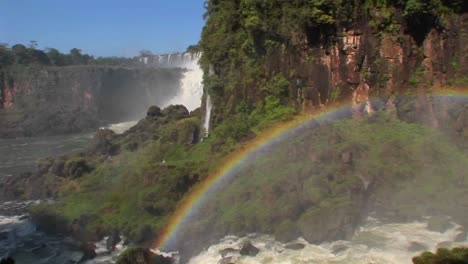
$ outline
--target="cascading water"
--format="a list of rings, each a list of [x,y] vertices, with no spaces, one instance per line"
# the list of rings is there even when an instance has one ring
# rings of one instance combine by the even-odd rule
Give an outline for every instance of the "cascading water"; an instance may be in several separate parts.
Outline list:
[[[197,54],[192,54],[191,59],[187,61],[183,60],[184,56],[173,56],[177,59],[174,61],[169,61],[167,67],[171,66],[174,67],[180,67],[186,69],[186,71],[183,76],[180,82],[181,88],[179,93],[174,97],[166,102],[162,107],[166,107],[170,105],[175,105],[179,104],[183,105],[190,111],[194,110],[201,106],[201,100],[203,93],[203,87],[202,83],[203,79],[203,72],[199,65],[200,53],[195,53]]]
[[[273,237],[253,235],[242,238],[231,236],[221,240],[219,244],[214,245],[190,260],[188,264],[225,263],[252,264],[271,264],[275,263],[296,264],[378,264],[394,264],[411,263],[411,258],[426,250],[434,251],[442,242],[454,246],[460,245],[464,246],[468,245],[466,237],[461,242],[454,242],[456,238],[462,231],[459,225],[453,224],[451,228],[442,233],[428,230],[427,223],[420,222],[391,224],[384,224],[375,219],[370,218],[365,226],[359,229],[350,241],[338,241],[316,245],[310,244],[302,239],[286,244],[275,241]],[[248,240],[261,251],[254,257],[241,256],[239,251],[243,243]]]
[[[174,97],[168,100],[163,104],[159,106],[164,108],[170,105],[184,105],[190,112],[201,106],[201,100],[203,93],[203,87],[202,83],[203,79],[203,72],[199,65],[199,60],[201,56],[201,53],[181,53],[161,55],[155,55],[153,56],[140,58],[140,62],[146,66],[152,67],[169,68],[181,68],[186,69],[180,82],[180,90]],[[137,123],[137,121],[130,121],[121,123],[108,125],[107,128],[111,129],[117,134],[122,134]],[[204,123],[205,132],[209,130],[209,122],[211,110],[211,102],[208,97],[207,112]]]
[[[205,131],[205,136],[208,136],[209,134],[210,123],[212,106],[211,99],[210,95],[207,95],[206,102],[206,108],[205,113],[204,122],[203,126]]]

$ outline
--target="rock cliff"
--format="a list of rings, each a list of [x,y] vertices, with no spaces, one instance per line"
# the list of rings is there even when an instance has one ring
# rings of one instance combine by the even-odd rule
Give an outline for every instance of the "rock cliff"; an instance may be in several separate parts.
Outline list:
[[[0,137],[14,137],[61,134],[91,131],[106,124],[138,119],[144,117],[147,108],[152,105],[159,105],[176,94],[180,88],[179,83],[183,73],[180,69],[172,69],[130,68],[88,66],[50,67],[14,67],[3,69],[0,73],[0,124]]]

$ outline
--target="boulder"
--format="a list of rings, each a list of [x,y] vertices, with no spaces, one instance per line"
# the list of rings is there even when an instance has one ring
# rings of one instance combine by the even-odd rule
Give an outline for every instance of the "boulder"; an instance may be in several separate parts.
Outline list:
[[[243,256],[249,256],[253,257],[257,255],[258,254],[260,250],[253,245],[252,244],[250,241],[245,241],[243,244],[241,249],[239,253]]]
[[[169,119],[173,120],[177,120],[189,117],[189,111],[182,105],[170,105],[161,112]]]
[[[235,260],[234,257],[224,257],[217,263],[220,264],[235,264]]]
[[[162,116],[162,112],[160,108],[157,106],[152,106],[148,109],[147,114],[147,116],[150,117],[157,117]]]
[[[160,255],[154,253],[147,249],[142,248],[138,247],[133,247],[124,251],[119,257],[116,264],[171,264],[175,262],[173,258]]]
[[[121,240],[120,236],[120,232],[118,230],[114,229],[109,236],[106,241],[106,246],[107,250],[112,251],[116,248],[115,247]]]
[[[232,248],[225,248],[227,249],[223,249],[219,251],[219,254],[224,258],[230,255],[237,254],[239,253],[239,250]]]
[[[295,250],[300,250],[305,248],[305,245],[301,243],[289,243],[291,244],[287,244],[285,247],[286,249]]]
[[[95,258],[97,255],[95,251],[96,249],[96,245],[92,243],[82,243],[79,248],[84,253],[82,261],[83,260],[87,260]]]
[[[332,246],[331,251],[332,249],[333,254],[337,255],[345,251],[349,248],[349,246],[344,244],[336,244]]]

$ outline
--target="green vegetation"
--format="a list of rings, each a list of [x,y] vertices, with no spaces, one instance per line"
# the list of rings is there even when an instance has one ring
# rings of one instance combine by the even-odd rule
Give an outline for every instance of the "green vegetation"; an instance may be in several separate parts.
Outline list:
[[[92,56],[87,54],[83,54],[81,50],[76,48],[71,49],[67,55],[54,48],[47,48],[43,50],[38,49],[36,41],[32,41],[28,47],[22,44],[16,44],[10,47],[8,44],[0,43],[0,68],[16,65],[34,65],[57,66],[84,65],[107,65],[118,66],[127,65],[135,62],[136,60],[131,58],[117,57],[101,57],[95,58]]]
[[[458,58],[453,58],[451,65],[454,73],[453,78],[450,79],[448,83],[451,86],[460,87],[467,86],[468,84],[468,77],[462,70]]]
[[[425,80],[424,75],[425,70],[424,67],[419,67],[411,76],[409,80],[409,83],[411,86],[416,88],[417,87]]]
[[[206,178],[230,152],[242,147],[245,140],[261,133],[268,127],[289,120],[300,111],[295,97],[307,83],[299,84],[308,69],[302,70],[285,63],[294,56],[301,57],[298,47],[327,45],[336,40],[338,28],[358,23],[363,15],[372,20],[374,29],[395,33],[401,31],[399,19],[415,22],[422,17],[458,12],[462,5],[461,1],[383,0],[347,1],[341,0],[268,0],[243,0],[237,1],[211,0],[206,2],[207,20],[200,45],[188,48],[203,52],[201,64],[205,72],[204,87],[215,101],[214,128],[207,139],[196,143],[194,131],[200,131],[200,119],[195,115],[172,119],[156,111],[155,118],[142,121],[145,133],[137,132],[105,142],[106,148],[120,150],[115,154],[107,151],[70,156],[64,161],[65,175],[57,175],[48,170],[43,178],[47,188],[61,199],[57,204],[35,207],[35,214],[46,214],[69,223],[80,223],[85,233],[91,236],[117,228],[136,241],[146,235],[151,237],[162,229],[181,201],[194,185]],[[339,121],[317,125],[303,130],[272,147],[266,155],[259,155],[245,165],[232,182],[198,213],[205,217],[187,228],[187,240],[205,228],[216,231],[212,235],[220,236],[231,233],[264,232],[274,234],[282,241],[302,236],[312,242],[343,237],[357,225],[369,202],[375,204],[378,213],[392,212],[389,218],[406,219],[434,213],[452,215],[462,222],[468,184],[462,176],[467,169],[467,156],[440,135],[423,127],[396,120],[382,113],[361,120]],[[9,64],[38,63],[58,65],[88,63],[77,49],[66,55],[54,51],[32,57],[26,54],[34,48],[15,47],[15,51],[5,48]],[[339,101],[346,88],[335,88],[324,100]],[[410,80],[411,85],[418,86],[422,81],[423,70],[418,70]],[[304,59],[312,61],[318,59],[310,56]]]
[[[239,146],[240,142],[249,134],[267,127],[280,120],[285,120],[294,113],[291,109],[282,106],[277,99],[271,98],[266,100],[266,104],[258,107],[256,111],[242,120],[240,115],[232,122],[226,122],[213,130],[208,138],[201,143],[193,144],[192,132],[199,129],[200,119],[194,116],[171,120],[167,116],[158,117],[155,122],[156,129],[146,123],[147,134],[137,134],[110,142],[96,144],[95,148],[104,149],[104,153],[80,154],[53,162],[41,162],[42,166],[63,167],[62,172],[55,174],[50,172],[42,176],[50,181],[43,186],[54,191],[64,200],[56,204],[35,207],[34,212],[38,215],[48,215],[52,218],[63,219],[68,223],[77,222],[84,223],[84,232],[88,237],[117,228],[132,238],[138,240],[143,230],[160,230],[169,216],[173,213],[182,197],[189,191],[192,185],[208,176],[210,171],[214,169],[222,158]],[[106,152],[120,148],[120,153],[110,159],[106,158]]]
[[[371,26],[377,35],[387,32],[399,38],[406,31],[420,44],[431,29],[440,27],[439,22],[446,16],[462,11],[464,3],[460,0],[445,1],[437,0],[362,0],[358,1],[332,0],[293,0],[289,1],[277,0],[264,1],[254,0],[229,1],[225,0],[210,0],[205,2],[207,10],[205,15],[207,20],[199,47],[203,52],[201,63],[206,73],[205,80],[206,89],[214,98],[215,104],[222,101],[223,107],[217,107],[221,111],[219,120],[226,116],[230,116],[242,101],[251,112],[257,104],[265,98],[269,91],[268,83],[281,75],[281,87],[282,91],[280,102],[285,106],[297,109],[301,107],[296,97],[295,83],[297,79],[306,79],[308,74],[304,72],[304,64],[294,62],[300,60],[315,61],[316,53],[308,54],[303,48],[325,47],[336,42],[343,30],[361,24],[363,17]],[[322,103],[330,100],[331,93],[321,94]],[[410,80],[413,85],[420,81],[420,77]]]
[[[446,249],[438,249],[436,254],[428,252],[424,253],[420,256],[413,258],[413,263],[416,264],[468,264],[468,248],[455,248],[450,250]]]
[[[466,187],[467,180],[463,176],[467,168],[468,157],[441,136],[420,126],[391,119],[384,113],[360,121],[354,120],[336,121],[311,127],[291,136],[248,161],[218,193],[211,194],[217,199],[211,199],[197,217],[193,227],[187,227],[186,233],[195,232],[193,240],[199,232],[214,233],[208,230],[216,230],[219,237],[228,234],[247,234],[251,232],[275,234],[278,239],[287,241],[301,236],[312,242],[319,242],[325,239],[340,239],[359,222],[363,208],[371,203],[380,215],[400,219],[413,219],[430,214],[453,215],[458,222],[466,222],[462,212],[468,191]],[[390,211],[394,216],[385,215]]]

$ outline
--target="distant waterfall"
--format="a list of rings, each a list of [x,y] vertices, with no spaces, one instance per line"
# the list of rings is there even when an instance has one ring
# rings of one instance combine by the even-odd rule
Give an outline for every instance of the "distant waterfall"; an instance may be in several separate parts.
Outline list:
[[[190,112],[201,106],[201,100],[203,93],[203,72],[199,65],[200,53],[183,53],[185,54],[163,55],[159,55],[152,60],[156,65],[152,66],[167,67],[178,67],[186,69],[180,82],[181,89],[179,93],[165,103],[162,107],[179,104],[184,105]],[[167,56],[167,64],[157,65],[157,63],[161,63],[160,58]]]
[[[206,108],[204,122],[203,126],[205,131],[205,136],[208,136],[209,134],[210,122],[212,106],[211,99],[210,95],[208,93],[206,100]]]

